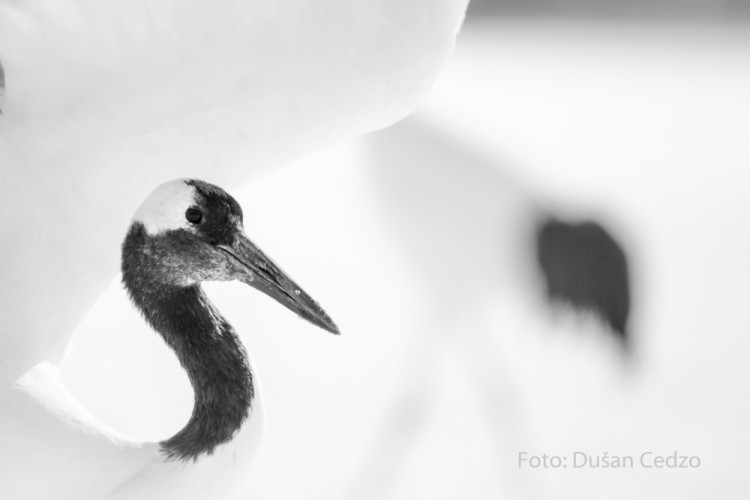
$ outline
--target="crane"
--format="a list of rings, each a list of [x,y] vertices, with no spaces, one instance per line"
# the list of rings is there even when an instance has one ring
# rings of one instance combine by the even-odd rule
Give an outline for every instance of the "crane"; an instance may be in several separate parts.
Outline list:
[[[5,205],[0,252],[0,425],[2,476],[63,498],[65,491],[76,491],[75,498],[98,498],[102,486],[136,471],[150,445],[134,442],[91,419],[57,376],[75,330],[117,271],[117,241],[131,213],[131,200],[144,198],[156,183],[178,176],[211,179],[229,189],[329,144],[390,124],[410,112],[426,91],[450,53],[467,0],[425,0],[402,5],[332,0],[312,5],[302,2],[169,0],[161,3],[78,0],[19,2],[0,0],[0,193]],[[221,486],[225,469],[214,460],[195,462],[194,476]],[[100,473],[95,481],[87,481],[87,470]],[[157,482],[167,485],[166,475],[161,474]],[[54,402],[47,411],[40,401]],[[170,462],[165,468],[183,467]],[[83,421],[86,432],[77,431]]]
[[[178,179],[159,185],[137,210],[122,245],[122,281],[136,307],[177,356],[194,389],[194,409],[187,424],[173,436],[158,443],[138,443],[107,428],[86,412],[63,386],[55,366],[45,361],[26,372],[2,398],[13,416],[1,427],[5,457],[15,456],[15,461],[3,460],[4,474],[0,489],[2,498],[212,498],[242,479],[257,446],[262,428],[262,409],[252,364],[238,335],[201,289],[201,282],[239,280],[269,296],[303,318],[331,333],[338,334],[337,326],[321,307],[247,237],[242,226],[243,216],[240,205],[221,188],[197,179]],[[45,481],[33,481],[33,476],[44,477]]]

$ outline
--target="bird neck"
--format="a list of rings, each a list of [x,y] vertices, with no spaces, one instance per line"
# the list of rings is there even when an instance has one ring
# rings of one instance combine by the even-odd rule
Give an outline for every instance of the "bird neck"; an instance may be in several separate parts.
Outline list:
[[[160,443],[163,451],[170,459],[195,460],[202,454],[212,454],[218,446],[231,440],[248,417],[254,396],[253,380],[248,357],[241,341],[232,327],[213,305],[199,286],[180,287],[173,285],[164,285],[157,287],[128,288],[134,301],[148,321],[174,351],[188,375],[194,391],[194,406],[192,414],[186,426],[175,435]],[[128,276],[123,275],[127,287]]]
[[[168,456],[181,459],[196,458],[203,453],[212,454],[216,447],[231,440],[249,415],[254,393],[252,374],[246,350],[235,331],[209,300],[199,286],[175,289],[169,300],[169,313],[165,318],[170,324],[160,331],[166,342],[175,351],[193,386],[195,401],[192,415],[187,425],[174,436],[161,443]]]

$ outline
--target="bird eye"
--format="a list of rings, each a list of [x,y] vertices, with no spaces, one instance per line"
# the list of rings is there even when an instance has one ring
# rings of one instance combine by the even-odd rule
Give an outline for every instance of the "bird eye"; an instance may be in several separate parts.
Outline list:
[[[197,224],[201,222],[203,217],[202,213],[198,208],[191,207],[186,210],[185,216],[187,221],[193,224]]]

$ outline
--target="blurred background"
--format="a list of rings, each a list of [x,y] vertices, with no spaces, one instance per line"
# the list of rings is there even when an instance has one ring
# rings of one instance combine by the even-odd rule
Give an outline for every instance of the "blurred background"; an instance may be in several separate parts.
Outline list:
[[[425,499],[746,498],[750,371],[750,319],[746,313],[750,272],[750,173],[750,3],[739,0],[473,0],[454,55],[426,101],[409,118],[389,128],[320,153],[265,176],[234,193],[245,210],[247,234],[323,305],[342,329],[339,339],[313,328],[268,299],[239,284],[208,284],[210,295],[242,335],[259,371],[268,431],[240,499]],[[175,357],[141,320],[115,281],[78,330],[64,366],[65,381],[91,412],[118,431],[155,441],[175,433],[186,421],[192,405],[190,386]],[[698,457],[698,467],[646,468],[639,461],[646,454]],[[519,456],[567,457],[567,467],[533,467]],[[633,457],[634,467],[603,467],[603,457]]]
[[[668,21],[681,21],[692,19],[701,21],[732,20],[740,16],[747,16],[750,11],[750,6],[743,0],[604,0],[471,0],[469,21],[494,17],[505,17],[520,15],[537,18],[542,17],[597,18],[630,18],[637,21],[660,19]]]

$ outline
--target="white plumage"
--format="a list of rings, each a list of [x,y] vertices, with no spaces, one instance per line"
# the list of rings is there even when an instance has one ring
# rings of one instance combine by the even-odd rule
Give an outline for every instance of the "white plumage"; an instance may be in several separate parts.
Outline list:
[[[188,482],[181,467],[147,462],[154,455],[150,445],[136,444],[93,421],[61,384],[57,371],[75,327],[116,272],[119,240],[136,201],[162,180],[178,176],[209,177],[227,188],[330,143],[391,123],[411,110],[430,84],[449,53],[466,5],[464,0],[374,3],[331,0],[310,4],[298,1],[208,1],[127,2],[82,0],[26,2],[0,1],[0,55],[6,84],[0,99],[0,192],[4,207],[0,294],[0,435],[1,498],[99,498],[108,491],[125,498],[146,498],[145,491],[160,499],[176,493],[175,498],[220,498],[212,483],[234,485],[222,474],[231,474],[220,460],[198,466]],[[254,441],[258,434],[252,429],[238,439]],[[226,460],[241,462],[246,458],[230,456]]]

